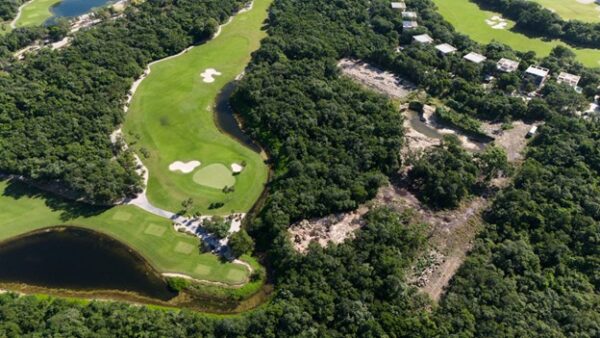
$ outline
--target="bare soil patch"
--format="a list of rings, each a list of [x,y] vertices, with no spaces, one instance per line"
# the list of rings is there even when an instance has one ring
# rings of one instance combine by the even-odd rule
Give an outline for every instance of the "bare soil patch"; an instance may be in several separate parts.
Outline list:
[[[379,69],[365,62],[347,59],[343,59],[339,61],[338,66],[344,74],[364,85],[377,91],[398,99],[404,98],[417,89],[416,86],[408,81],[401,78],[390,72]]]
[[[518,162],[524,159],[524,150],[527,144],[527,140],[526,135],[533,125],[539,125],[539,123],[528,123],[521,121],[513,121],[511,129],[503,130],[502,128],[502,124],[498,123],[482,123],[482,128],[487,134],[495,139],[495,143],[496,145],[505,149],[507,153],[508,162]]]

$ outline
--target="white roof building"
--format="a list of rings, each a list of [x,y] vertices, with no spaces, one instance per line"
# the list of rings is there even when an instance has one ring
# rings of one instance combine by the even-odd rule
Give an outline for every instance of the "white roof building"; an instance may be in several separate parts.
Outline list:
[[[403,2],[392,2],[391,5],[392,9],[396,9],[405,10],[406,8],[406,4]]]
[[[581,78],[581,76],[579,76],[572,74],[564,72],[561,72],[558,77],[557,82],[560,83],[565,83],[572,87],[576,87],[578,84]]]
[[[532,75],[536,77],[545,78],[548,76],[549,72],[549,70],[545,68],[537,66],[530,66],[526,71],[527,74]]]
[[[403,21],[403,29],[404,29],[408,30],[413,29],[418,27],[418,23],[416,21],[412,21],[407,20]]]
[[[406,19],[416,19],[417,17],[417,13],[413,11],[406,11],[402,12],[402,17]]]
[[[530,66],[525,72],[527,76],[534,79],[534,80],[538,86],[539,87],[544,86],[543,85],[547,78],[550,71],[546,68],[541,67],[537,66]]]
[[[457,48],[456,48],[449,44],[445,43],[437,45],[436,44],[435,48],[444,55],[453,53],[457,51]]]
[[[434,40],[427,34],[420,34],[422,35],[417,35],[413,36],[413,40],[416,42],[424,44],[428,44],[433,42]]]
[[[497,69],[500,71],[504,72],[509,73],[513,72],[517,70],[520,63],[517,61],[511,60],[506,58],[502,58],[498,61],[497,65]]]
[[[487,58],[484,56],[480,54],[473,52],[471,52],[466,55],[463,58],[469,61],[474,63],[479,64],[486,60]]]

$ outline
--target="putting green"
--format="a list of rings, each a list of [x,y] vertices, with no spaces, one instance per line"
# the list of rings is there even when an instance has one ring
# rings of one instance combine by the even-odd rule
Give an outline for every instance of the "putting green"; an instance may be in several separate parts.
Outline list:
[[[70,225],[82,227],[106,234],[122,242],[143,256],[158,272],[182,273],[198,279],[231,284],[238,284],[248,280],[249,272],[244,265],[232,263],[224,263],[215,255],[210,253],[200,254],[198,247],[198,239],[175,231],[170,220],[153,215],[133,206],[120,206],[107,209],[95,208],[82,204],[66,201],[20,183],[0,181],[0,242],[39,229],[61,225]],[[250,258],[243,258],[252,264],[257,264]],[[205,269],[197,269],[200,265]]]
[[[585,0],[581,1],[575,0],[532,0],[537,2],[546,8],[556,13],[565,20],[580,20],[580,21],[593,23],[600,22],[600,7],[596,4],[594,0]]]
[[[558,40],[547,41],[537,38],[531,38],[523,34],[517,33],[510,30],[516,24],[512,21],[508,20],[506,29],[494,29],[485,21],[501,14],[495,12],[482,10],[474,3],[469,0],[433,0],[437,6],[440,14],[455,27],[457,31],[470,36],[475,41],[485,44],[496,41],[506,44],[519,51],[534,51],[540,56],[547,56],[554,47],[558,45],[567,46]],[[600,50],[596,49],[590,49],[576,48],[568,47],[576,54],[578,61],[589,67],[596,67],[600,66]]]
[[[236,182],[235,178],[232,173],[227,167],[222,164],[212,164],[207,166],[196,171],[196,172],[193,176],[193,181],[198,184],[204,186],[222,190],[223,188],[228,187],[234,186]]]
[[[236,15],[230,23],[223,27],[219,36],[177,57],[154,64],[151,68],[151,74],[141,83],[132,100],[123,128],[126,139],[137,150],[145,148],[150,157],[141,157],[149,172],[147,195],[151,203],[163,209],[174,211],[180,210],[182,201],[192,198],[194,206],[190,211],[205,214],[225,215],[233,212],[246,212],[252,207],[263,191],[268,175],[268,168],[264,163],[265,158],[218,129],[214,119],[214,108],[217,97],[223,88],[245,69],[251,58],[251,53],[259,48],[261,40],[267,33],[262,29],[271,0],[255,0],[252,10]],[[169,170],[169,164],[184,159],[199,159],[204,167],[196,175],[183,175]],[[244,171],[235,177],[231,177],[231,169],[209,166],[220,162],[228,166],[232,163],[245,163]],[[214,82],[206,82],[201,74],[212,68],[221,74],[213,77]],[[226,185],[234,185],[236,191],[226,194],[221,190]],[[225,203],[222,208],[209,210],[209,206],[214,203]]]

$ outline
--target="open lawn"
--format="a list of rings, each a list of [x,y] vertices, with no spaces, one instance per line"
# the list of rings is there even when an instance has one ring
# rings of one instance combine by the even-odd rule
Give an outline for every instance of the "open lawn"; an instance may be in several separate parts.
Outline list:
[[[100,209],[62,200],[20,183],[0,181],[0,242],[42,228],[63,225],[71,225],[91,229],[108,235],[122,242],[139,253],[157,270],[162,273],[168,272],[185,274],[198,279],[233,284],[240,284],[247,280],[249,272],[243,265],[220,262],[218,257],[210,253],[200,254],[198,248],[199,242],[197,238],[176,232],[170,221],[153,215],[133,206],[120,206],[107,209]]]
[[[579,20],[585,22],[589,22],[593,23],[600,22],[600,6],[593,0],[532,0],[551,10],[566,20]]]
[[[488,43],[494,40],[508,45],[516,50],[525,51],[534,51],[540,56],[547,56],[556,45],[566,45],[558,40],[547,41],[537,38],[530,38],[523,34],[514,32],[510,30],[516,24],[508,19],[506,29],[494,29],[485,21],[491,19],[495,16],[499,16],[501,14],[485,10],[482,10],[474,3],[469,0],[434,0],[434,1],[443,17],[448,21],[460,32],[468,35],[474,40],[480,43]],[[580,62],[589,67],[596,67],[600,66],[600,50],[596,49],[571,48],[577,56],[577,58]]]
[[[216,126],[213,114],[217,96],[224,87],[243,71],[250,60],[252,52],[260,47],[260,41],[267,33],[261,29],[267,16],[267,9],[272,0],[255,0],[253,10],[236,15],[232,22],[225,26],[218,37],[192,49],[180,56],[153,65],[149,76],[142,82],[134,96],[123,127],[127,141],[136,151],[145,148],[150,156],[141,158],[149,170],[148,199],[157,206],[172,211],[181,210],[181,201],[191,198],[195,201],[195,210],[205,214],[228,214],[232,212],[245,212],[249,210],[261,194],[268,177],[268,170],[263,157],[222,132]],[[192,172],[187,174],[170,171],[168,166],[176,161],[198,161],[202,164]],[[246,163],[243,171],[234,177],[229,169],[232,163]],[[219,210],[208,210],[209,204],[219,202],[226,203]],[[226,194],[222,191],[223,185],[234,185],[235,191]],[[215,177],[211,178],[204,175],[214,171]],[[218,168],[225,170],[212,170]]]
[[[35,26],[43,24],[45,21],[53,15],[50,9],[55,5],[62,1],[60,0],[32,0],[25,5],[22,9],[21,15],[16,22],[16,27]]]

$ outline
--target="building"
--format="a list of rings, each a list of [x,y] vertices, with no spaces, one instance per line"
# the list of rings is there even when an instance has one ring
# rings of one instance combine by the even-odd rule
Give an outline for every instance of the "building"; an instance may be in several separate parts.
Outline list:
[[[413,20],[417,19],[417,13],[412,11],[405,11],[403,12],[402,13],[402,17],[405,19],[409,19]]]
[[[413,36],[413,40],[418,43],[425,44],[429,44],[433,42],[434,40],[427,34],[420,34],[422,35],[417,35]]]
[[[498,70],[503,72],[510,73],[515,71],[518,69],[519,63],[520,62],[504,58],[501,58],[497,63],[497,68]]]
[[[404,30],[408,30],[413,29],[418,27],[418,23],[416,21],[412,21],[407,20],[403,21],[403,28]]]
[[[443,55],[451,54],[457,51],[457,48],[456,48],[449,44],[445,43],[437,45],[434,47]]]
[[[525,72],[526,76],[534,81],[535,84],[539,87],[543,86],[548,77],[550,71],[546,68],[541,67],[537,66],[530,66]]]
[[[558,77],[557,82],[560,83],[564,83],[572,87],[576,88],[581,78],[581,76],[579,76],[572,74],[564,72],[561,72]]]
[[[399,9],[404,11],[406,8],[406,4],[403,2],[392,2],[391,5],[392,9]]]
[[[471,52],[466,55],[463,58],[469,61],[474,63],[479,64],[486,60],[487,58],[484,56],[480,54],[473,52]]]

